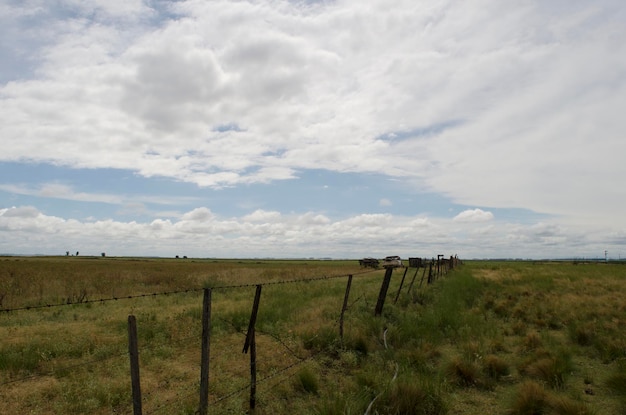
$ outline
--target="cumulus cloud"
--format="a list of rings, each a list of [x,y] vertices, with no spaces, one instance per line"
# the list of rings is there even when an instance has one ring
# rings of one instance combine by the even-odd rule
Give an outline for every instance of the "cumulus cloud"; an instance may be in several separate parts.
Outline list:
[[[332,220],[322,215],[311,212],[277,219],[277,212],[256,211],[243,216],[226,218],[214,214],[207,208],[197,208],[186,213],[176,220],[157,219],[147,222],[104,220],[79,221],[43,214],[35,208],[26,206],[0,209],[0,231],[11,231],[11,238],[0,239],[0,252],[18,253],[32,249],[33,239],[46,254],[78,250],[86,255],[97,255],[103,251],[110,255],[152,255],[171,256],[182,253],[196,257],[230,256],[236,251],[238,257],[309,257],[313,255],[352,258],[371,255],[379,257],[393,255],[429,257],[441,251],[450,254],[462,253],[463,258],[484,257],[486,251],[496,256],[504,252],[509,257],[552,257],[566,249],[570,255],[583,254],[591,247],[601,252],[607,248],[606,241],[574,230],[543,223],[525,225],[493,222],[488,226],[470,230],[460,229],[457,221],[433,217],[402,217],[385,214],[366,214],[342,220]]]
[[[193,197],[158,196],[135,194],[129,195],[110,193],[98,193],[77,191],[74,187],[66,184],[53,182],[51,183],[42,183],[37,186],[5,183],[0,185],[0,190],[14,194],[66,200],[70,201],[91,202],[96,202],[119,205],[124,205],[125,209],[139,206],[145,203],[151,203],[165,205],[174,205],[192,202],[198,199]]]
[[[280,221],[281,217],[280,212],[271,211],[273,212],[260,210],[256,210],[250,214],[243,217],[243,220],[249,222],[275,222]]]
[[[1,213],[3,218],[34,218],[38,217],[40,213],[35,207],[29,206],[22,207],[15,207],[7,209],[0,210],[0,215]]]
[[[212,187],[294,178],[296,169],[317,167],[339,171],[376,172],[417,180],[418,185],[435,188],[464,203],[526,207],[550,211],[570,207],[574,183],[590,181],[578,172],[581,145],[611,148],[609,163],[587,161],[589,168],[605,173],[624,144],[619,135],[624,125],[615,112],[624,105],[624,44],[617,35],[624,31],[616,1],[606,0],[592,7],[578,2],[563,6],[555,23],[556,10],[540,4],[502,5],[492,0],[479,9],[460,1],[417,7],[404,3],[375,2],[365,9],[349,3],[325,3],[312,6],[305,3],[195,2],[173,3],[165,10],[140,2],[68,4],[77,13],[91,16],[94,24],[53,13],[46,2],[38,5],[47,20],[57,24],[38,57],[44,76],[4,84],[0,104],[6,148],[3,160],[35,159],[73,166],[129,168],[147,176],[161,175]],[[557,187],[568,190],[558,201],[548,192]],[[481,187],[467,185],[466,177],[481,177]],[[506,188],[537,196],[520,198]],[[33,11],[26,4],[18,9],[25,15]],[[416,131],[397,140],[403,131]],[[220,125],[238,125],[225,131]],[[563,175],[545,175],[554,169]]]
[[[205,222],[211,220],[214,216],[210,209],[202,207],[203,208],[197,208],[187,213],[182,216],[182,221],[193,222]]]
[[[390,177],[413,189],[437,193],[460,205],[496,208],[520,208],[551,215],[564,229],[618,228],[626,229],[622,209],[626,202],[621,181],[626,173],[623,109],[626,105],[626,11],[621,0],[555,3],[538,1],[507,3],[485,0],[478,6],[459,0],[435,2],[397,0],[368,2],[368,8],[357,2],[297,2],[211,1],[157,2],[96,0],[51,2],[38,0],[1,5],[0,37],[11,40],[0,45],[0,64],[5,74],[0,77],[0,116],[3,144],[0,161],[30,161],[80,168],[128,169],[148,177],[160,176],[215,189],[293,179],[304,169],[322,169],[345,173],[375,173]],[[178,223],[154,222],[163,238],[169,229],[200,234],[204,232],[266,232],[272,213],[251,213],[246,219],[219,220],[206,208],[181,215]],[[312,212],[306,220],[320,226],[346,236],[354,228],[370,237],[382,227],[401,236],[394,217],[360,214],[334,221]],[[140,198],[76,190],[64,184],[52,183],[20,191],[15,184],[4,184],[2,190],[59,197],[68,200],[128,204],[145,202]],[[475,209],[461,212],[452,222],[496,222],[491,212]],[[270,230],[273,234],[298,235],[293,217],[280,212],[283,224]],[[129,222],[128,227],[149,234],[149,226]],[[447,230],[432,220],[430,231]],[[420,229],[422,217],[408,219]],[[558,241],[561,233],[542,239]],[[6,210],[4,220],[17,212]]]
[[[494,216],[491,212],[476,208],[476,209],[465,210],[454,217],[453,220],[459,222],[484,222],[492,220]]]

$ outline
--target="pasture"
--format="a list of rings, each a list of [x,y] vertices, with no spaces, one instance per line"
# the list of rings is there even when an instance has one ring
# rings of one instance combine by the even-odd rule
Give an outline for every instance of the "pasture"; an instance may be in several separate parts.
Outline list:
[[[470,261],[430,284],[420,284],[421,268],[410,291],[407,280],[399,292],[402,270],[394,270],[382,316],[373,314],[385,270],[360,269],[358,261],[314,261],[48,257],[27,258],[9,257],[0,260],[0,414],[133,414],[128,349],[128,315],[136,315],[141,376],[143,413],[194,414],[198,409],[203,288],[212,288],[209,413],[249,413],[250,357],[242,352],[257,284],[263,286],[256,326],[256,414],[343,414],[622,414],[626,409],[626,267],[618,264],[594,264]],[[349,273],[353,276],[341,338],[338,326]]]

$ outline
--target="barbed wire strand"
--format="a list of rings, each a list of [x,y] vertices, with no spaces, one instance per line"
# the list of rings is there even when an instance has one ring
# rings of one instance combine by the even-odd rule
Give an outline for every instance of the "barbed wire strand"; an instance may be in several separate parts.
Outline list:
[[[312,359],[317,355],[317,353],[301,360],[295,362],[283,368],[278,370],[271,374],[260,379],[255,383],[259,384],[274,378],[280,374],[285,372],[291,369]],[[247,383],[244,387],[240,388],[218,398],[210,402],[210,405],[214,405],[230,398],[250,388],[251,383]],[[280,382],[276,384],[277,386]],[[286,377],[288,378],[292,376]]]
[[[0,308],[0,313],[8,313],[18,311],[26,311],[38,309],[80,305],[98,303],[102,303],[123,300],[162,296],[199,292],[207,288],[214,290],[222,290],[242,288],[255,287],[259,285],[264,286],[326,280],[333,279],[344,278],[350,275],[360,275],[373,272],[374,271],[361,271],[356,273],[297,279],[263,282],[265,283],[252,283],[231,285],[215,286],[199,288],[191,288],[187,289],[162,292],[147,293],[135,295],[119,296],[104,298],[71,302],[48,304],[43,304],[28,306],[24,306],[12,308]]]

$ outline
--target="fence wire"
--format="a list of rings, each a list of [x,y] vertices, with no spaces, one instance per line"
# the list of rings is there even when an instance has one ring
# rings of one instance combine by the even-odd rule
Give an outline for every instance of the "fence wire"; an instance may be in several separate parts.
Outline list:
[[[122,296],[117,296],[90,300],[68,301],[62,303],[46,304],[41,304],[29,306],[23,306],[11,308],[0,308],[0,313],[9,313],[19,311],[23,311],[79,305],[84,304],[104,303],[108,302],[124,300],[132,300],[142,298],[175,295],[189,293],[196,293],[201,292],[207,288],[214,290],[225,290],[263,286],[308,282],[344,278],[350,275],[359,275],[376,271],[374,270],[368,270],[355,273],[347,274],[325,276],[309,278],[272,281],[261,283],[253,283],[216,286],[197,288],[190,288],[182,290],[178,290]]]
[[[336,279],[359,275],[370,274],[380,270],[374,269],[366,269],[358,272],[338,275],[327,275],[316,277],[241,284],[224,285],[159,292],[96,299],[52,304],[44,304],[11,308],[1,308],[0,312],[6,313],[87,304],[99,303],[155,297],[176,295],[201,292],[206,289],[217,290],[228,290],[262,286],[304,283]],[[268,389],[272,389],[294,376],[294,373],[284,376],[290,370],[314,359],[321,351],[313,352],[309,357],[303,357],[285,342],[278,334],[265,332],[255,328],[257,334],[271,338],[285,350],[295,361],[279,369],[272,370],[268,375],[256,380],[256,384],[262,384],[274,379],[281,378]],[[42,373],[33,374],[0,382],[0,387],[41,377],[50,376],[62,377],[75,370],[82,367],[96,365],[118,358],[128,356],[128,350],[98,359],[94,359],[80,363],[56,368]],[[174,405],[190,399],[199,392],[199,379],[195,379],[174,396],[163,402],[156,404],[147,414],[163,412]],[[251,383],[249,382],[243,386],[223,395],[215,397],[210,401],[209,406],[217,405],[240,394],[251,387]],[[197,335],[191,335],[176,339],[175,344],[179,345],[198,340]],[[149,398],[162,389],[157,389],[144,394],[142,401],[148,402]],[[363,300],[364,294],[350,302],[346,309],[350,309],[356,303]],[[244,331],[237,329],[233,322],[225,319],[218,319],[232,326],[238,332],[245,335]],[[161,346],[146,345],[141,347],[144,352]],[[215,362],[215,356],[211,355],[210,361]]]

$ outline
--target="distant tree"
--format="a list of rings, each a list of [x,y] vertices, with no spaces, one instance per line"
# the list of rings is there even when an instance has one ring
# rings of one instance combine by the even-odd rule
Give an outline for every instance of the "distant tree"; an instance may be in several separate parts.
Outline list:
[[[175,258],[178,259],[179,259],[179,255],[176,255]]]
[[[66,256],[69,256],[70,255],[69,251],[66,251]]]
[[[106,257],[106,255],[103,251],[101,254],[101,257]]]
[[[79,252],[77,250],[76,255],[77,256],[79,256]]]

